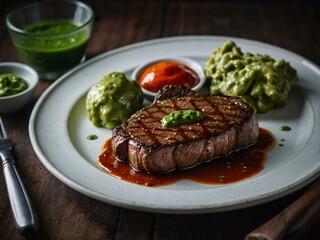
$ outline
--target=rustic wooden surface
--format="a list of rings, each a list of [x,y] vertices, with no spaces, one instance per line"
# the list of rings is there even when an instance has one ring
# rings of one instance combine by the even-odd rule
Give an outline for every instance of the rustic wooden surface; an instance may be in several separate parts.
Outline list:
[[[179,215],[149,213],[120,208],[92,199],[73,190],[54,177],[40,162],[36,156],[30,143],[28,132],[28,122],[33,106],[38,98],[51,83],[42,80],[33,101],[20,111],[12,114],[3,114],[3,119],[10,132],[10,136],[14,144],[14,154],[17,168],[39,215],[40,227],[34,239],[225,239],[243,239],[245,235],[275,215],[304,193],[305,188],[285,197],[262,205],[240,210],[211,214]],[[105,0],[95,1],[86,1],[95,11],[95,19],[93,35],[87,50],[87,57],[91,58],[106,51],[129,44],[145,40],[178,35],[219,35],[241,37],[277,45],[297,53],[320,65],[320,6],[317,0],[311,1],[175,1],[168,0],[148,1],[125,1],[119,0],[111,1]],[[9,11],[27,1],[0,0],[0,62],[11,61],[22,62],[10,41],[5,25],[4,16]],[[0,171],[0,239],[24,239],[15,231],[2,172]],[[315,236],[320,236],[320,222],[311,228],[302,233],[303,239],[319,239]],[[287,240],[293,237],[286,235]]]

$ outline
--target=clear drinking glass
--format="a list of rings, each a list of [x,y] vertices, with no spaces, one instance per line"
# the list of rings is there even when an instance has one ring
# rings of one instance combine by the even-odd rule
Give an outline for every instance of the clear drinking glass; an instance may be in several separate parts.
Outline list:
[[[24,61],[38,72],[41,79],[51,80],[55,80],[64,73],[85,60],[85,51],[92,32],[93,18],[93,12],[91,8],[82,2],[74,1],[45,1],[29,4],[15,9],[8,14],[6,18],[6,22],[12,42]]]

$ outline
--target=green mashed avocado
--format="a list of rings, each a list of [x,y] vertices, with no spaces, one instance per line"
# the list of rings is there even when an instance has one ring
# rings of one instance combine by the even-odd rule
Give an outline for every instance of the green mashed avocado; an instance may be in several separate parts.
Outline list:
[[[227,41],[223,45],[213,52],[208,61],[204,67],[204,71],[207,79],[210,83],[210,94],[215,95],[237,96],[241,98],[253,107],[258,112],[263,113],[273,108],[282,106],[288,101],[288,94],[292,86],[298,79],[297,73],[295,69],[291,67],[289,63],[282,59],[277,61],[267,55],[264,55],[247,53],[243,54],[240,48],[232,41]]]
[[[140,87],[135,80],[127,79],[123,73],[113,72],[104,77],[89,90],[86,100],[86,109],[88,117],[93,124],[98,127],[105,127],[109,129],[112,129],[123,123],[136,111],[141,108],[143,100],[143,94]]]

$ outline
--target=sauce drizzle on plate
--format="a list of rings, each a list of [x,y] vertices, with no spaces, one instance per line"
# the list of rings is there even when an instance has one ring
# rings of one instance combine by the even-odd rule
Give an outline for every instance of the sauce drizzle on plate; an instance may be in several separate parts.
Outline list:
[[[102,152],[97,161],[100,167],[111,175],[125,181],[147,186],[163,186],[173,184],[181,180],[189,180],[205,184],[225,184],[237,182],[249,178],[263,170],[264,164],[267,158],[267,153],[272,149],[275,144],[275,139],[271,132],[260,127],[259,136],[257,143],[247,148],[236,151],[224,157],[217,158],[210,161],[199,164],[197,166],[187,169],[173,171],[162,174],[153,174],[141,172],[137,172],[127,163],[118,161],[114,156],[112,152],[111,139],[107,140],[102,147]]]

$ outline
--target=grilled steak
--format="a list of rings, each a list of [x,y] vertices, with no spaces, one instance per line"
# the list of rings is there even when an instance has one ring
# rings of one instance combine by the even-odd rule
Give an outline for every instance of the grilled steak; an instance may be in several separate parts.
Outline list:
[[[119,126],[113,130],[112,145],[114,155],[120,160],[129,161],[133,168],[139,171],[156,172],[166,172],[175,169],[181,169],[193,166],[200,162],[209,160],[213,158],[226,155],[231,152],[238,149],[243,148],[255,143],[258,137],[259,129],[254,110],[247,104],[240,99],[235,97],[215,96],[206,96],[184,87],[166,86],[158,95],[152,104],[140,110],[131,116],[126,123]],[[177,127],[166,128],[161,125],[160,120],[166,115],[177,110],[185,110],[190,109],[201,111],[204,117],[200,122],[181,125]]]

